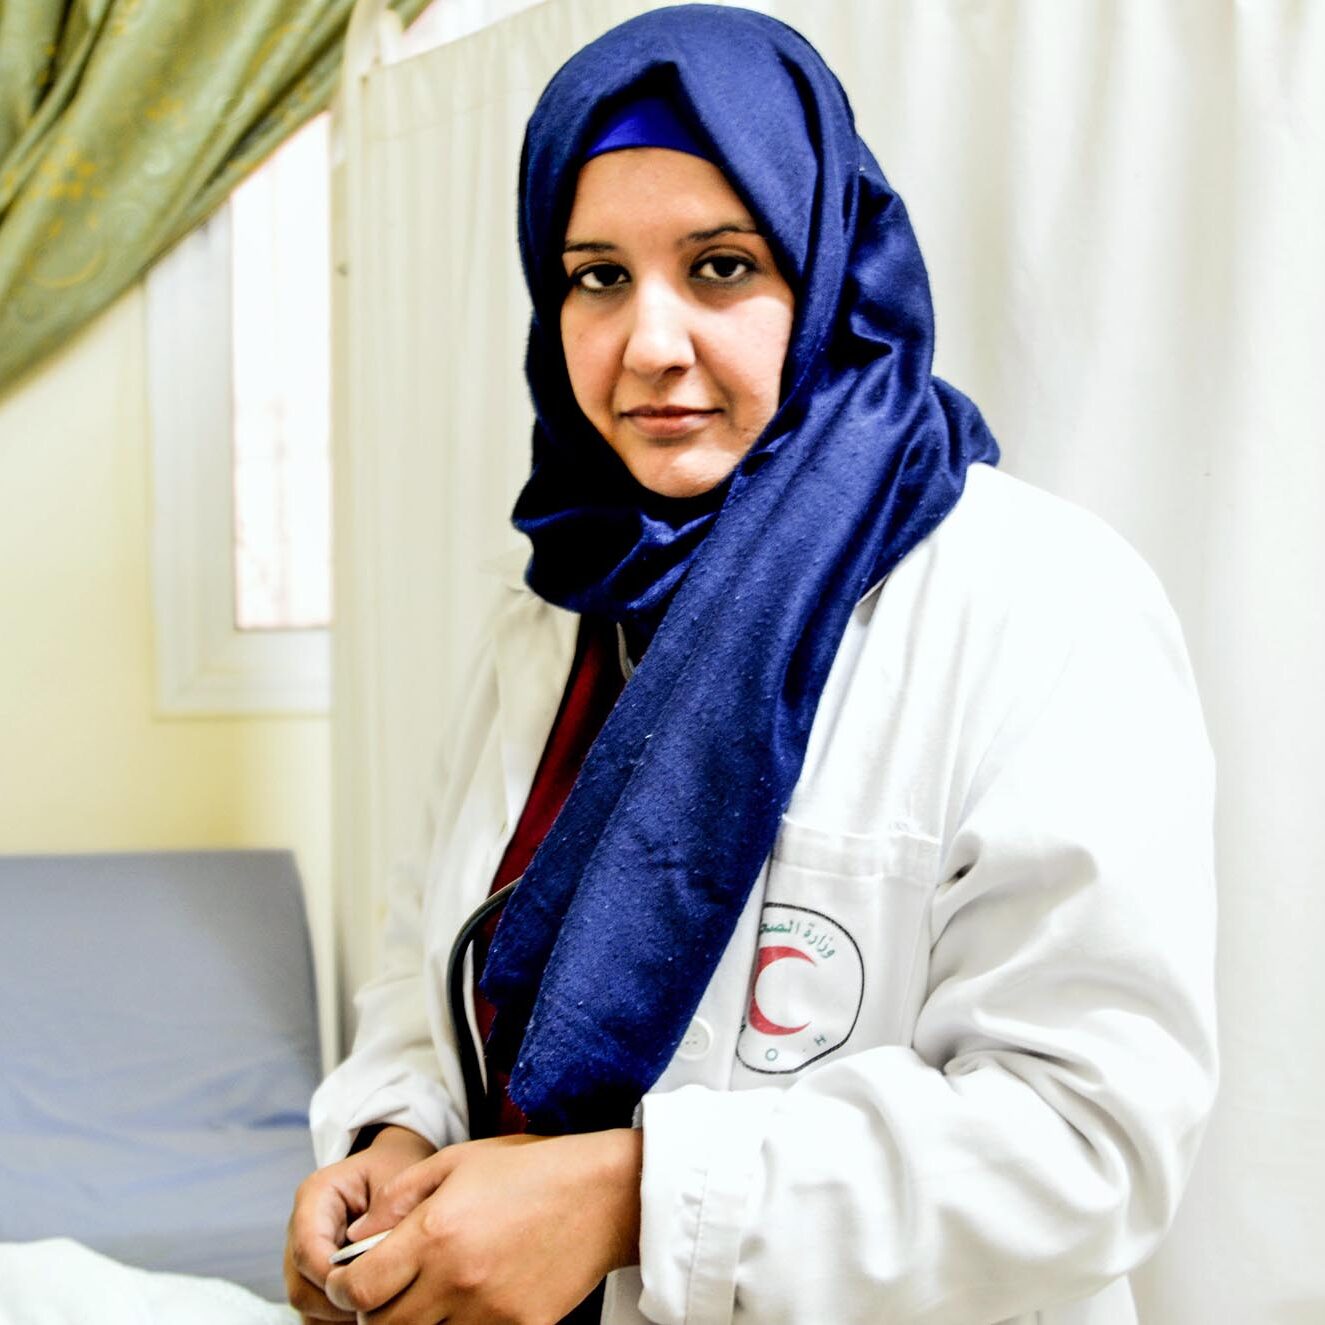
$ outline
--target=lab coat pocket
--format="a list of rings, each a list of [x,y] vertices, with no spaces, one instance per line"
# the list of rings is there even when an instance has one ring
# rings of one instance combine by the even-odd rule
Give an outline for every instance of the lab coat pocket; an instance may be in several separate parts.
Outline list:
[[[791,1084],[799,1072],[825,1060],[878,1045],[907,1043],[924,995],[928,964],[928,912],[938,864],[938,843],[906,831],[874,835],[843,834],[785,818],[770,859],[747,1000],[737,1044],[733,1084],[756,1085]]]

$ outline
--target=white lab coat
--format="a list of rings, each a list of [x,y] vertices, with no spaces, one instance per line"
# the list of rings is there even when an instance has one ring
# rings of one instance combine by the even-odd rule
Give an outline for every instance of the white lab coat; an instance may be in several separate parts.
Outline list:
[[[1124,543],[1094,517],[985,466],[975,466],[952,515],[856,607],[818,708],[801,776],[775,845],[682,1045],[643,1104],[642,1265],[610,1277],[603,1321],[833,1325],[1134,1325],[1127,1273],[1153,1253],[1175,1214],[1216,1090],[1211,757],[1178,624],[1154,576]],[[465,1137],[464,1105],[442,979],[454,933],[484,895],[525,800],[571,664],[578,619],[532,596],[515,577],[498,616],[434,800],[427,866],[398,880],[388,925],[386,970],[361,992],[355,1050],[318,1091],[311,1111],[320,1163],[343,1157],[355,1129],[374,1121],[398,1121],[443,1144]]]

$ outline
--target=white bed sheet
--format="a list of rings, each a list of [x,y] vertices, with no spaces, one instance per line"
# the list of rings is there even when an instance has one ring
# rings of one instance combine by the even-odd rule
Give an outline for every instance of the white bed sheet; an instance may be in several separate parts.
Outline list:
[[[291,1307],[268,1302],[236,1284],[219,1279],[148,1271],[123,1265],[72,1240],[59,1238],[22,1243],[0,1243],[0,1325],[84,1325],[93,1318],[101,1325],[298,1325],[299,1316]]]

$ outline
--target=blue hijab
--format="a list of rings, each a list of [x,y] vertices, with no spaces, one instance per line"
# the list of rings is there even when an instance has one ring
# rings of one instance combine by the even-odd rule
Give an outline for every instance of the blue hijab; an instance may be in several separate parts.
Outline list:
[[[512,518],[534,545],[527,583],[551,603],[616,619],[649,646],[587,758],[569,798],[504,911],[481,981],[498,1012],[491,1048],[513,1063],[510,1092],[536,1131],[553,1134],[622,1125],[670,1060],[728,943],[793,792],[826,676],[857,601],[953,510],[972,462],[996,463],[999,449],[974,404],[931,374],[934,328],[927,274],[904,208],[861,139],[842,87],[807,41],[787,25],[748,10],[685,4],[629,20],[579,52],[551,80],[529,120],[521,162],[518,237],[533,306],[526,365],[535,411],[532,471]],[[559,316],[566,289],[561,254],[579,167],[628,105],[662,96],[751,211],[796,297],[778,413],[727,480],[698,499],[662,498],[641,487],[575,405],[560,342]]]

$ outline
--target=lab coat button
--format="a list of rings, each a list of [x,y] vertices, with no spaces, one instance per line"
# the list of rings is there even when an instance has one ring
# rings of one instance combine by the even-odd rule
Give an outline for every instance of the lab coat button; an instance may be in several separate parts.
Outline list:
[[[677,1051],[677,1056],[682,1059],[697,1060],[706,1056],[712,1046],[713,1038],[711,1027],[704,1019],[696,1017],[692,1021]]]

